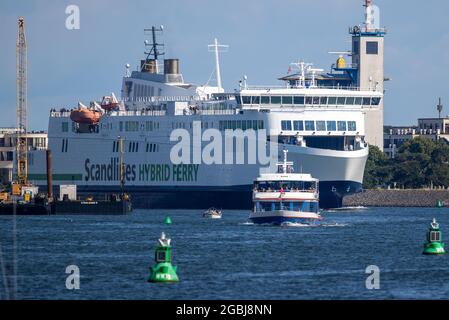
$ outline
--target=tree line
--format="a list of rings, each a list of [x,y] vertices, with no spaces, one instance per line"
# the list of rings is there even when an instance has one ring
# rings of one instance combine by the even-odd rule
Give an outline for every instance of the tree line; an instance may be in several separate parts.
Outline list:
[[[363,185],[365,189],[394,187],[399,188],[424,188],[433,186],[436,187],[449,187],[449,145],[442,139],[435,141],[426,138],[418,137],[405,142],[396,152],[394,158],[388,156],[375,146],[370,146],[369,155],[366,165]]]

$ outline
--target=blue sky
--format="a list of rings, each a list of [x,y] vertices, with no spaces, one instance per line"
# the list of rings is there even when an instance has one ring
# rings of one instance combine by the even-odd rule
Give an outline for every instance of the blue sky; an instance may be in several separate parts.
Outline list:
[[[213,55],[206,49],[216,36],[219,41],[230,46],[229,52],[223,54],[221,59],[223,84],[228,91],[237,88],[241,75],[246,74],[250,84],[278,84],[276,78],[286,73],[290,62],[301,58],[327,70],[335,59],[328,51],[347,50],[350,46],[348,27],[363,22],[363,0],[234,0],[219,1],[205,0],[133,0],[127,1],[95,0],[67,1],[45,0],[1,0],[0,5],[0,112],[0,127],[15,126],[15,49],[17,34],[17,18],[21,15],[25,16],[28,46],[29,108],[29,125],[31,129],[47,129],[48,110],[53,107],[73,107],[80,100],[86,103],[114,91],[119,97],[124,65],[129,62],[134,69],[143,55],[144,27],[165,25],[163,40],[166,44],[166,58],[179,58],[185,81],[200,84],[206,83],[214,67]],[[403,125],[415,124],[418,117],[437,116],[436,103],[439,96],[443,98],[444,114],[449,114],[449,24],[447,20],[449,1],[429,0],[425,2],[397,0],[373,0],[381,8],[381,25],[387,27],[385,62],[385,73],[393,80],[386,84],[385,113],[385,124]],[[81,17],[81,30],[67,30],[65,8],[71,4],[79,5]]]

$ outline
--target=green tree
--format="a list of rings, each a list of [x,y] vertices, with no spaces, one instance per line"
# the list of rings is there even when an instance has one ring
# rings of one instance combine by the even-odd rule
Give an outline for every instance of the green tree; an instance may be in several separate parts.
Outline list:
[[[365,167],[365,171],[363,184],[364,188],[371,189],[380,186],[384,186],[390,182],[391,176],[391,168],[390,162],[387,156],[376,146],[370,145],[369,148],[369,154],[367,162]]]

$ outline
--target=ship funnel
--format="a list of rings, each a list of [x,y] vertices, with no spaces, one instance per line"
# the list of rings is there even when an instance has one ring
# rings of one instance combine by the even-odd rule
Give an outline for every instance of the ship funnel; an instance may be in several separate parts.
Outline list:
[[[179,74],[179,59],[164,59],[164,74]]]
[[[142,72],[153,73],[157,73],[157,67],[156,63],[157,63],[155,59],[144,59],[146,60],[141,60],[141,70]]]

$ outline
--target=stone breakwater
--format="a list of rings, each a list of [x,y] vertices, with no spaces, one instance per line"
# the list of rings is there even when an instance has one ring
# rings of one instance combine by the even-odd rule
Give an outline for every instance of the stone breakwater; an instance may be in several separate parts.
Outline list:
[[[411,189],[394,189],[388,190],[381,189],[377,190],[366,190],[360,193],[345,197],[343,200],[343,206],[348,207],[355,206],[378,207],[435,207],[438,200],[443,201],[444,207],[449,207],[449,190]]]

